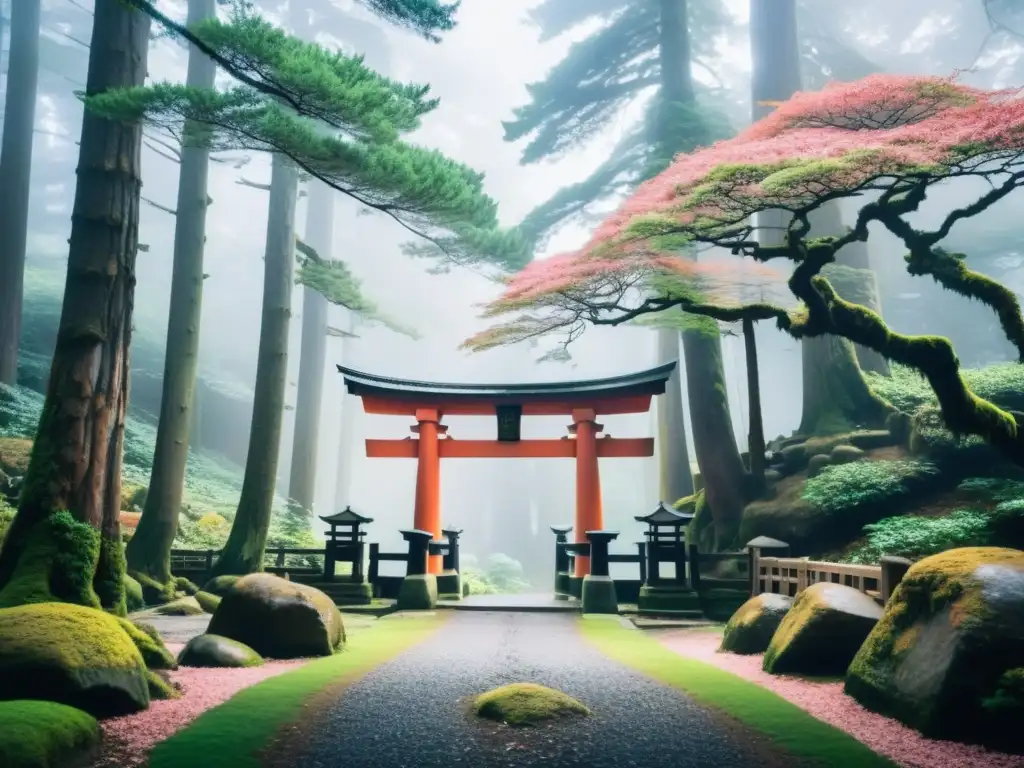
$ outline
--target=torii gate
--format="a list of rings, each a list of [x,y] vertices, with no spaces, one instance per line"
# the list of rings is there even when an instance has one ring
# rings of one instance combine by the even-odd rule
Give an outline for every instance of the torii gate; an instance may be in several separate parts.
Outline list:
[[[337,366],[350,393],[361,398],[366,414],[413,416],[417,424],[410,429],[418,438],[365,440],[368,458],[414,458],[418,460],[415,503],[414,527],[441,539],[440,491],[440,458],[576,458],[575,542],[587,542],[586,532],[604,529],[598,458],[652,457],[654,450],[654,438],[616,438],[601,434],[604,426],[596,421],[602,415],[644,413],[649,410],[652,396],[666,392],[666,383],[675,368],[676,361],[642,372],[609,378],[570,382],[498,385],[435,383],[389,378]],[[457,440],[441,422],[445,415],[493,415],[497,422],[497,440]],[[569,435],[559,439],[520,439],[521,416],[570,415]],[[575,557],[575,577],[582,578],[590,573],[589,557]],[[441,556],[429,556],[428,573],[441,574]]]

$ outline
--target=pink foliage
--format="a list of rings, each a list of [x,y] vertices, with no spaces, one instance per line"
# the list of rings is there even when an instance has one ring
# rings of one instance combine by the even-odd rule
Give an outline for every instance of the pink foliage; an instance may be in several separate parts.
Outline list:
[[[556,305],[568,291],[582,296],[614,281],[640,286],[645,275],[664,274],[689,281],[712,300],[727,297],[723,287],[749,283],[750,279],[770,280],[768,274],[727,275],[720,265],[712,267],[660,252],[648,225],[655,216],[668,232],[690,237],[707,233],[709,227],[739,225],[759,210],[811,203],[827,190],[851,195],[906,173],[924,174],[938,181],[992,159],[1017,172],[1024,156],[1024,100],[1018,90],[984,91],[961,85],[952,78],[874,75],[852,83],[834,83],[817,92],[798,93],[772,113],[735,137],[675,159],[668,169],[640,186],[596,231],[581,250],[536,261],[508,281],[504,294],[489,306],[486,315],[493,316],[533,306]]]

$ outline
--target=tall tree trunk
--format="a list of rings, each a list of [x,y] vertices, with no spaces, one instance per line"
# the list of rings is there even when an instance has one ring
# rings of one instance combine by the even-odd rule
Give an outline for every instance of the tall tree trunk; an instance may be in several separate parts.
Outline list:
[[[748,452],[750,459],[750,469],[752,481],[752,491],[757,494],[763,493],[765,481],[765,440],[763,427],[756,339],[754,322],[746,317],[742,322],[744,342],[749,408]]]
[[[335,511],[341,510],[352,503],[351,490],[351,480],[354,461],[361,446],[357,445],[356,434],[356,425],[359,414],[357,409],[361,407],[359,401],[352,395],[345,392],[343,396],[339,433],[339,445],[337,463],[334,502]],[[342,342],[343,351],[346,344]]]
[[[5,101],[3,138],[0,153],[0,277],[0,383],[15,385],[17,380],[18,351],[21,323],[24,271],[25,265],[34,122],[39,59],[40,0],[20,0],[12,8],[9,68]],[[0,55],[2,51],[3,30],[0,25]]]
[[[263,308],[249,445],[239,504],[225,548],[214,566],[213,575],[244,574],[262,570],[274,499],[287,377],[287,358],[291,299],[294,283],[295,242],[294,225],[298,180],[296,169],[281,155],[275,154],[273,160],[266,242]]]
[[[683,408],[681,382],[682,362],[680,358],[680,334],[675,328],[662,328],[657,331],[659,365],[677,360],[677,365],[666,385],[666,392],[658,397],[658,415],[660,499],[670,504],[694,493],[693,479],[686,438],[685,416]]]
[[[129,376],[129,352],[135,281],[141,177],[141,126],[105,120],[86,112],[83,120],[64,300],[47,393],[17,513],[0,554],[0,606],[49,598],[124,611],[124,557],[119,524],[122,449]],[[86,92],[93,95],[111,88],[141,86],[145,80],[150,19],[117,0],[96,0]]]
[[[844,432],[859,426],[879,426],[879,414],[885,414],[863,379],[855,353],[847,341],[829,335],[801,341],[803,388],[800,432],[804,434],[830,434]],[[753,119],[758,120],[772,111],[777,103],[787,100],[801,88],[801,79],[796,0],[751,0],[750,26],[753,69]],[[848,295],[853,286],[871,286],[871,291],[856,289],[855,293],[868,293],[875,298],[866,305],[878,310],[877,292],[874,288],[874,275],[867,271],[866,251],[858,255],[856,250],[845,249],[839,256],[839,266],[848,267],[844,258],[857,258],[865,263],[844,271],[849,285],[846,291],[839,292],[858,302],[863,298]],[[770,211],[758,215],[759,239],[766,244],[781,243],[790,221],[789,215],[781,211]],[[818,235],[833,235],[842,232],[841,214],[836,204],[828,204],[818,214],[821,220],[816,228]],[[879,356],[865,352],[865,359],[875,370],[888,371]]]
[[[700,329],[683,331],[682,335],[691,425],[697,461],[706,493],[706,500],[714,522],[716,547],[732,546],[746,502],[747,479],[746,472],[736,444],[725,385],[720,336],[717,325],[712,320]],[[662,99],[666,106],[674,104],[693,106],[695,99],[691,70],[691,50],[688,25],[688,9],[686,0],[661,0],[660,56],[662,65]],[[663,134],[669,136],[676,133],[666,126]],[[665,108],[666,117],[673,114],[673,110]],[[674,151],[682,148],[665,148]]]
[[[303,288],[300,358],[289,488],[289,498],[305,511],[311,511],[314,505],[319,437],[327,343],[328,302],[320,293],[308,287]],[[329,258],[332,252],[335,192],[320,181],[313,181],[310,186],[307,207],[306,242],[324,258]]]
[[[170,555],[178,524],[188,455],[199,346],[208,186],[209,152],[199,147],[185,145],[182,149],[177,200],[170,304],[160,413],[153,464],[145,506],[135,533],[126,549],[127,567],[132,574],[165,585],[171,581]],[[217,66],[208,58],[193,47],[189,54],[187,84],[195,88],[212,89]],[[192,25],[215,15],[215,0],[189,0],[188,23]]]

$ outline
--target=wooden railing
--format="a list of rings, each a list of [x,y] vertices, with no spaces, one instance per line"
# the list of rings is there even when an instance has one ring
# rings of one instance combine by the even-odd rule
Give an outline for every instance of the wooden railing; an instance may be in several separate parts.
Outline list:
[[[768,592],[795,596],[811,585],[824,582],[836,583],[852,587],[884,604],[911,564],[903,558],[885,557],[879,565],[847,564],[812,560],[804,558],[767,557],[761,555],[759,549],[751,548],[752,595]]]
[[[286,560],[287,556],[324,557],[325,549],[275,548],[271,547],[265,551],[264,566],[266,571],[273,573],[307,574],[311,575],[323,572],[323,566],[318,567],[288,565]],[[195,550],[177,549],[171,551],[171,571],[182,576],[191,573],[204,573],[210,570],[221,550]]]

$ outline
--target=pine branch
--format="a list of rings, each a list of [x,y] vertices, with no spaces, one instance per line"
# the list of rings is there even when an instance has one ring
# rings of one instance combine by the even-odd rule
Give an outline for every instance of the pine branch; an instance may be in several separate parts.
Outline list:
[[[140,196],[142,201],[157,209],[167,213],[176,217],[177,213],[177,210],[162,205],[144,196]]]

